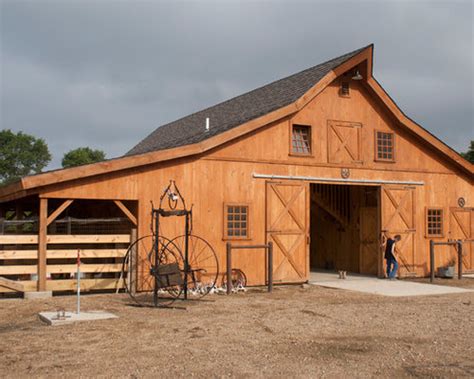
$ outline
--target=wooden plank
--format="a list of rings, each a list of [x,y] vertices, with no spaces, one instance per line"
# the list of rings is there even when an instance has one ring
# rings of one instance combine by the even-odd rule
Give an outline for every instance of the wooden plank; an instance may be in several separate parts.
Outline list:
[[[137,219],[130,211],[122,202],[118,200],[114,200],[114,202],[122,211],[129,219],[136,227],[137,225]]]
[[[23,287],[23,291],[21,292],[33,292],[37,290],[37,282],[35,281],[16,281],[14,282]],[[1,286],[0,287],[0,293],[14,293],[19,291],[13,289]]]
[[[95,279],[81,279],[81,291],[102,290],[111,290],[124,288],[124,281],[117,278],[99,278]],[[48,291],[75,291],[77,287],[77,282],[74,278],[69,280],[47,280],[46,287]],[[36,281],[15,281],[17,284],[22,286],[24,290],[23,292],[32,292],[36,291]],[[18,291],[6,287],[0,286],[0,293],[13,293]]]
[[[47,245],[47,220],[48,204],[48,200],[44,198],[39,199],[39,216],[38,223],[39,221],[38,242],[38,291],[46,291],[46,267],[47,259],[46,255]]]
[[[122,272],[122,263],[104,263],[102,264],[81,264],[81,273],[99,273]],[[37,274],[37,265],[5,265],[0,267],[0,276],[10,275]],[[77,273],[77,264],[63,264],[61,265],[47,265],[47,274],[68,273]]]
[[[81,273],[99,273],[122,272],[122,263],[105,263],[103,264],[81,264]],[[37,265],[9,265],[5,266],[0,266],[0,276],[7,275],[12,275],[33,274],[37,273]],[[77,264],[64,264],[62,265],[47,265],[47,274],[70,273],[77,273]]]
[[[0,276],[7,275],[13,275],[32,274],[36,274],[38,270],[37,265],[2,265],[4,266],[0,266]]]
[[[47,258],[50,259],[77,258],[77,251],[79,250],[82,258],[122,258],[126,255],[127,249],[74,249],[69,250],[65,249],[57,250],[51,250],[47,249]],[[0,260],[21,259],[37,259],[38,250],[0,250]]]
[[[50,244],[64,244],[95,243],[130,243],[130,234],[120,234],[118,235],[49,235],[47,238],[47,242]]]
[[[49,225],[63,212],[72,204],[73,200],[67,200],[61,204],[47,219],[47,225]]]
[[[92,290],[96,290],[119,289],[124,288],[124,283],[123,279],[115,278],[98,278],[96,279],[81,279],[81,290],[88,291]],[[47,289],[50,291],[76,291],[77,287],[77,279],[71,279],[69,280],[49,280],[47,283]]]
[[[38,236],[36,235],[0,235],[0,245],[9,245],[30,244],[37,244],[38,242]]]
[[[81,264],[80,269],[81,273],[101,273],[122,272],[122,263],[105,263],[103,264]],[[77,272],[77,264],[64,264],[60,265],[47,265],[47,272],[52,274],[67,273],[73,274]],[[25,267],[24,265],[19,267]]]
[[[130,234],[124,234],[122,235],[51,235],[47,236],[46,241],[51,244],[54,243],[130,243]],[[38,235],[2,235],[0,238],[0,245],[32,244],[38,244]]]
[[[66,258],[68,259],[77,257],[77,252],[80,252],[81,259],[86,258],[122,258],[126,255],[127,249],[72,249],[70,250],[48,250],[47,255],[48,259],[59,259]]]
[[[38,251],[36,250],[0,250],[0,260],[19,259],[37,259]]]
[[[8,288],[9,289],[19,292],[24,292],[24,285],[20,282],[14,281],[6,278],[0,277],[0,287]]]

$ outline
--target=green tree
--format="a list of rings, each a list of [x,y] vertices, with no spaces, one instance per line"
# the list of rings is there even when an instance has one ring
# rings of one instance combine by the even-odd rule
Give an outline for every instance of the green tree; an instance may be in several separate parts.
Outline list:
[[[0,184],[8,184],[24,176],[40,173],[45,166],[51,161],[51,155],[44,140],[21,132],[15,133],[8,129],[0,131]]]
[[[461,157],[462,156],[467,160],[474,164],[474,141],[471,140],[470,142],[470,146],[467,152],[463,153],[461,153]]]
[[[71,167],[98,162],[105,160],[105,153],[101,150],[94,150],[88,147],[81,147],[70,151],[63,156],[62,163],[62,167],[65,168]]]

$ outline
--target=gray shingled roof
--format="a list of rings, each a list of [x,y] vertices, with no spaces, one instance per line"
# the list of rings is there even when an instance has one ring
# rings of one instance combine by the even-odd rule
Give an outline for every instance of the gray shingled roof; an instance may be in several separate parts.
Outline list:
[[[303,95],[329,72],[366,48],[364,47],[305,70],[285,78],[281,79],[249,92],[159,127],[129,151],[126,155],[134,155],[197,143],[231,129],[251,120],[293,103]],[[210,118],[210,130],[206,132],[205,128],[206,118]]]

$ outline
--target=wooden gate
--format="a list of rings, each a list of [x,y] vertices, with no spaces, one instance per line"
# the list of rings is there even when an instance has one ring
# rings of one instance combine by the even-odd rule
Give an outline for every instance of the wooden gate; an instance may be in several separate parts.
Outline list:
[[[273,241],[274,245],[274,270],[273,277],[275,282],[286,283],[295,283],[307,281],[309,268],[308,221],[309,214],[308,199],[308,185],[304,183],[283,183],[267,182],[266,189],[266,232],[267,242]]]
[[[415,249],[416,245],[415,236],[416,232],[415,223],[415,211],[416,207],[415,200],[415,188],[403,186],[397,187],[382,186],[381,197],[381,215],[382,223],[381,232],[387,238],[399,234],[402,240],[396,244],[396,252],[399,258],[399,276],[410,276],[415,274]]]
[[[463,270],[470,271],[474,271],[474,253],[472,245],[474,236],[474,208],[451,208],[449,216],[449,232],[448,239],[463,240]]]
[[[361,274],[378,275],[380,258],[379,253],[378,226],[378,207],[362,207],[360,210],[360,254],[359,269]]]

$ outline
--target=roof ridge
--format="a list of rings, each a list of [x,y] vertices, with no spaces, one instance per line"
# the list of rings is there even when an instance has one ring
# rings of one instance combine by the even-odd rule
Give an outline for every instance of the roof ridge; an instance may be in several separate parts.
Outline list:
[[[196,138],[203,140],[250,120],[260,116],[260,110],[264,113],[268,113],[283,106],[288,105],[295,96],[299,98],[307,90],[307,86],[316,84],[326,73],[348,60],[355,55],[373,45],[371,44],[328,60],[285,77],[273,81],[244,93],[215,104],[159,126],[131,149],[125,155],[132,155],[194,143]],[[200,129],[197,121],[202,123],[206,120],[196,120],[201,117],[208,117],[215,122],[218,117],[228,117],[217,122],[218,125],[207,132],[204,132],[204,123]],[[289,89],[280,84],[286,83],[295,87]],[[248,104],[240,104],[254,97]],[[261,109],[256,108],[256,103],[262,105]],[[278,98],[271,100],[272,96]],[[334,62],[338,63],[333,67]],[[261,96],[253,96],[257,94]]]
[[[302,70],[295,73],[273,81],[253,89],[249,91],[239,95],[233,97],[200,110],[194,112],[175,120],[168,123],[162,125],[161,127],[175,122],[193,115],[203,112],[216,106],[224,104],[230,102],[234,100],[252,93],[266,87],[280,82],[312,70],[319,66],[322,66],[331,62],[342,58],[343,57],[355,54],[365,49],[372,45],[368,45],[362,48],[354,50],[350,52],[337,57],[333,58],[321,63]],[[351,58],[348,56],[347,60]]]

